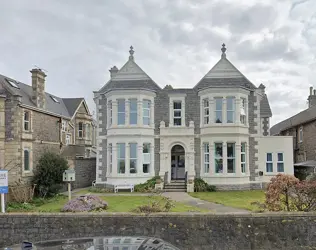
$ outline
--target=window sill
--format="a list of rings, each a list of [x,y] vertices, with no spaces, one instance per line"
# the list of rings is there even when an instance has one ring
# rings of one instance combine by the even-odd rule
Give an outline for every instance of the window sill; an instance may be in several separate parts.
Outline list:
[[[29,170],[31,171],[23,171],[22,173],[22,177],[29,177],[33,176],[33,171]]]

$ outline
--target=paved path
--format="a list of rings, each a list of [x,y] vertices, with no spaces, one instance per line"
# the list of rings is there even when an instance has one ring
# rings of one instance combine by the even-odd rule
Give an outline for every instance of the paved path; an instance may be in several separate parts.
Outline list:
[[[202,200],[195,198],[184,192],[166,192],[162,194],[170,198],[175,201],[180,202],[203,209],[208,209],[212,211],[212,212],[231,213],[250,213],[250,211],[231,207],[226,206]]]

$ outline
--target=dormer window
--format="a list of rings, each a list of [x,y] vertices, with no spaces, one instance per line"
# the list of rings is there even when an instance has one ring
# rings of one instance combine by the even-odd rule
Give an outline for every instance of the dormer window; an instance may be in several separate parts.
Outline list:
[[[18,87],[17,82],[9,79],[6,79],[6,80],[10,85],[12,87],[19,89],[19,85]]]

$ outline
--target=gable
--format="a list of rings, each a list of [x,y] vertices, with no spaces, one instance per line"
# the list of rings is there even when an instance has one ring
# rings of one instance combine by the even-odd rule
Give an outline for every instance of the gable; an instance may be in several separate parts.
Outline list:
[[[79,107],[77,113],[89,115],[89,113],[87,108],[84,104],[84,102],[82,102]]]
[[[222,58],[205,76],[205,78],[242,78],[244,77],[241,73],[228,59],[224,58]]]
[[[136,64],[134,60],[129,60],[118,72],[115,77],[113,77],[112,81],[127,80],[150,80],[150,77]]]

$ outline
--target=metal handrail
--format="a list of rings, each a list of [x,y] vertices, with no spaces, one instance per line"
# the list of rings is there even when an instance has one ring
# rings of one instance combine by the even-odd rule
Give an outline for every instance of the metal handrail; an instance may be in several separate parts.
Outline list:
[[[164,184],[168,182],[168,172],[169,171],[165,172],[164,179]]]
[[[187,184],[188,178],[188,171],[186,171],[185,174],[185,184]]]

